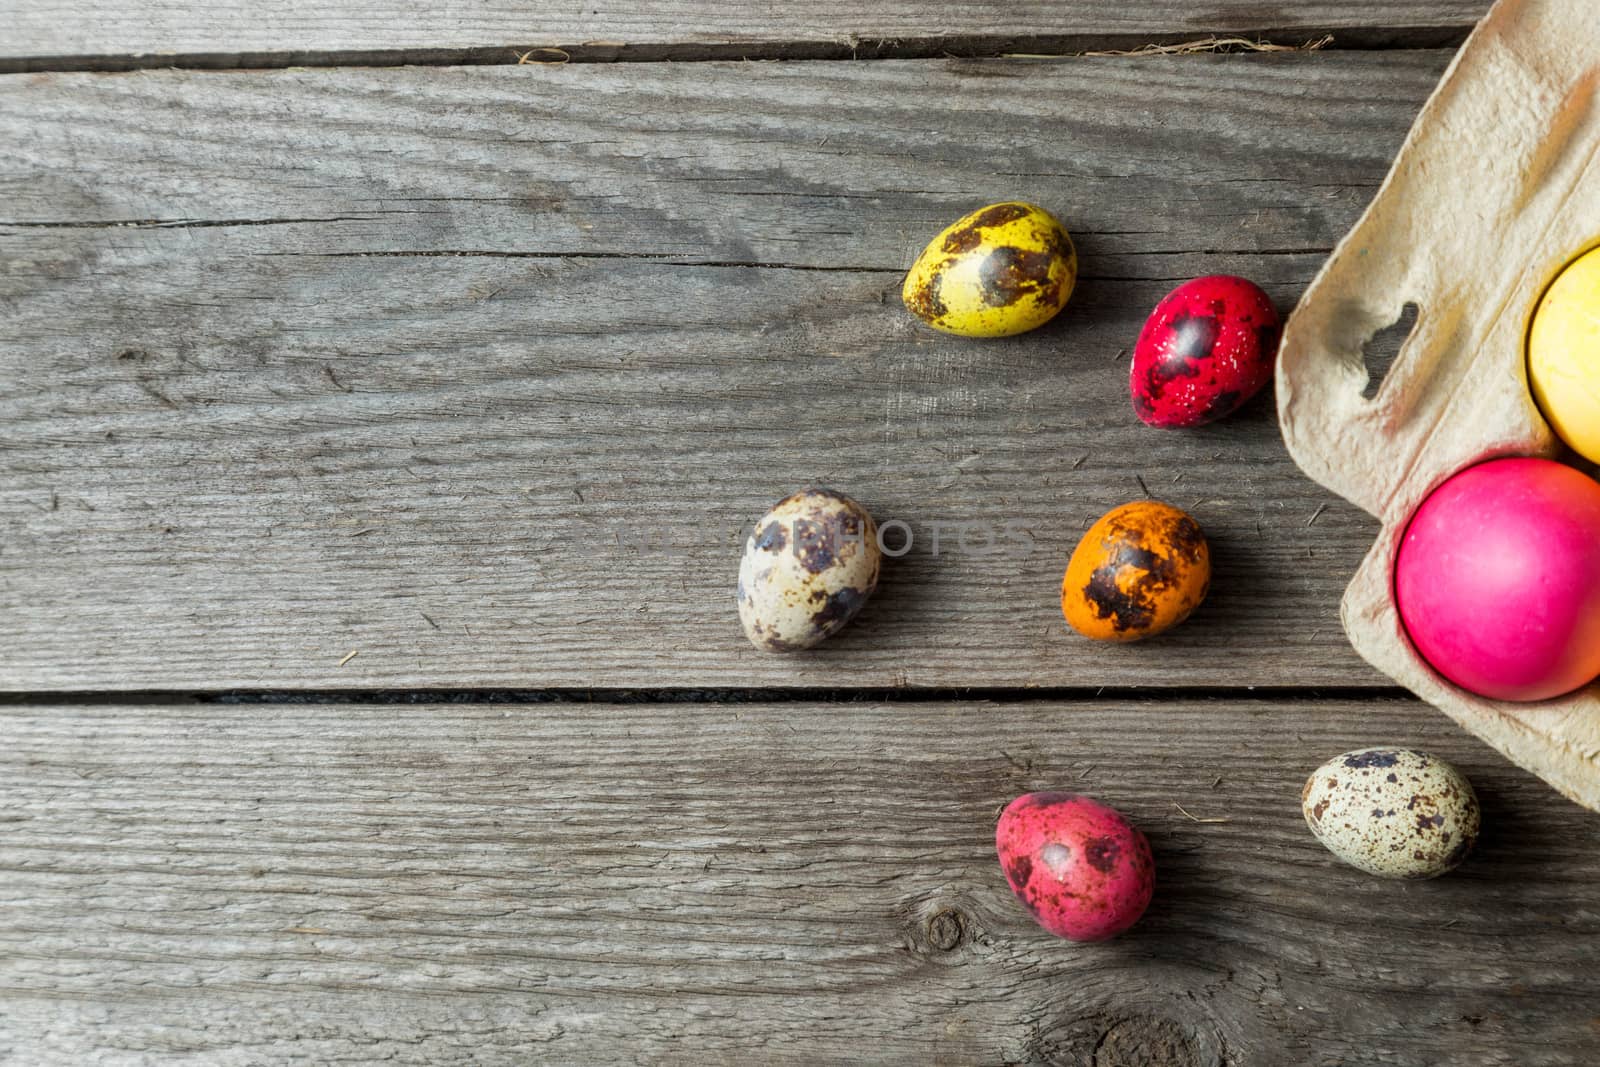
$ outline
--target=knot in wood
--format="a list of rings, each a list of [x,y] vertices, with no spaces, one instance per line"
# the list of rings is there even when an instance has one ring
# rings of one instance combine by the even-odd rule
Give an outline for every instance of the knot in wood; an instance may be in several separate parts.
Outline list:
[[[1184,1028],[1172,1020],[1154,1016],[1136,1016],[1119,1021],[1110,1026],[1097,1043],[1093,1058],[1093,1067],[1202,1067],[1199,1051]]]
[[[932,916],[927,923],[927,935],[929,943],[937,950],[946,952],[955,949],[961,942],[964,930],[964,923],[961,913],[954,909],[944,909]]]

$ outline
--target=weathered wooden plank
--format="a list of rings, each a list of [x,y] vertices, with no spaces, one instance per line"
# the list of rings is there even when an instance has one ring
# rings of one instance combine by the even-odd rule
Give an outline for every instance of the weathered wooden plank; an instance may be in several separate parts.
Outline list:
[[[0,715],[5,811],[0,823],[0,1048],[15,1063],[570,1062],[847,1063],[966,1063],[1586,1065],[1600,1056],[1593,943],[1600,934],[1600,823],[1415,703],[909,704],[6,707]],[[1369,743],[1419,744],[1461,764],[1481,793],[1487,828],[1477,856],[1435,883],[1383,883],[1341,866],[1306,832],[1297,804],[1302,776],[1331,754]],[[1046,787],[1084,788],[1121,807],[1148,832],[1158,858],[1159,896],[1144,922],[1116,943],[1077,947],[1045,937],[1010,898],[991,853],[995,810],[1019,792]],[[1176,1044],[1164,1059],[1152,1050],[1161,1034]]]
[[[1339,595],[1374,528],[1292,468],[1264,400],[1233,422],[1188,434],[1144,429],[1127,404],[1125,357],[1148,309],[1178,279],[1219,270],[1256,277],[1286,309],[1367,200],[1447,56],[1435,53],[1336,54],[1171,61],[917,62],[18,76],[4,82],[0,294],[9,321],[0,354],[0,686],[29,689],[314,686],[1369,684],[1379,679],[1346,648],[1336,616]],[[857,624],[812,656],[765,657],[746,646],[732,611],[739,529],[792,489],[819,482],[850,492],[918,538]],[[977,203],[1011,196],[1053,205],[1078,236],[1085,275],[1068,313],[1037,335],[991,344],[933,335],[898,308],[898,278],[922,239]],[[1067,634],[1055,604],[1060,573],[1079,532],[1104,509],[1149,491],[1190,509],[1213,536],[1216,592],[1192,624],[1150,647],[1099,649]],[[983,551],[979,528],[1026,530],[1025,552]],[[948,526],[933,555],[933,523],[978,523],[963,552]]]
[[[335,51],[371,55],[397,50],[461,54],[453,58],[506,62],[542,45],[603,57],[704,55],[706,49],[792,56],[903,54],[909,49],[934,55],[948,49],[1106,48],[1209,34],[1267,35],[1293,41],[1329,33],[1352,43],[1385,42],[1436,43],[1468,28],[1488,9],[1490,0],[1305,0],[1288,6],[1242,2],[1209,7],[1172,0],[1134,0],[1117,4],[1054,0],[960,0],[931,7],[913,0],[824,0],[807,4],[731,5],[700,0],[605,5],[567,0],[529,5],[486,4],[470,0],[436,3],[348,0],[326,5],[294,0],[255,4],[152,0],[110,8],[83,0],[19,0],[10,5],[0,57],[180,56],[195,59],[277,55],[304,60]],[[535,54],[532,59],[560,59],[559,55]]]

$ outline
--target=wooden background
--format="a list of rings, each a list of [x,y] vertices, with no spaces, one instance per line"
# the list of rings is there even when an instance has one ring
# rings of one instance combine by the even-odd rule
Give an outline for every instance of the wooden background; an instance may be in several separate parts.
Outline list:
[[[1165,2],[704,4],[134,4],[110,14],[78,0],[17,0],[0,50],[0,719],[0,1063],[517,1063],[1590,1064],[1600,1060],[1600,838],[1596,822],[1390,686],[1347,648],[1337,600],[1377,528],[1294,470],[1264,398],[1231,422],[1187,434],[1144,429],[1126,403],[1126,353],[1148,309],[1177,281],[1214,271],[1257,278],[1286,310],[1375,191],[1417,110],[1486,3],[1355,0],[1211,7]],[[763,656],[740,635],[731,598],[741,527],[790,490],[816,482],[841,487],[918,534],[858,623],[812,655]],[[1460,762],[1481,789],[1488,827],[1477,857],[1438,883],[1391,886],[1337,865],[1300,822],[1298,784],[1325,757],[1372,742],[1424,746]],[[1019,791],[1081,788],[1123,808],[1151,834],[1161,877],[1156,906],[1134,933],[1105,947],[1049,940],[1010,899],[991,853],[994,812]],[[1036,335],[987,344],[931,334],[898,308],[899,276],[926,237],[972,206],[1013,196],[1050,205],[1078,239],[1084,275],[1068,312]],[[1191,624],[1147,647],[1100,649],[1069,635],[1054,604],[1060,570],[1081,529],[1108,506],[1149,493],[1192,510],[1213,538],[1217,587]],[[1078,55],[1237,34],[1288,46],[1333,35],[1325,50],[1142,57]],[[1027,553],[962,552],[955,523],[1024,528]]]

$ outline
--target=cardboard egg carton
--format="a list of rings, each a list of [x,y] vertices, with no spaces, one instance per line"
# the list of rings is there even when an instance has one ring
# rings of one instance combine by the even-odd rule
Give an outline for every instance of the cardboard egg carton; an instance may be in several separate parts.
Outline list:
[[[1418,656],[1406,636],[1393,599],[1394,557],[1412,511],[1444,480],[1469,465],[1503,455],[1559,456],[1563,450],[1538,410],[1526,381],[1525,340],[1531,314],[1548,283],[1570,260],[1600,243],[1600,11],[1593,0],[1499,0],[1469,39],[1420,114],[1374,202],[1326,263],[1287,323],[1276,378],[1281,429],[1292,457],[1310,477],[1382,520],[1384,529],[1345,593],[1341,618],[1360,655],[1517,763],[1581,804],[1600,811],[1600,685],[1553,701],[1518,705],[1479,698],[1446,682]],[[1375,333],[1399,320],[1407,303],[1418,306],[1416,327],[1370,400],[1363,346]]]

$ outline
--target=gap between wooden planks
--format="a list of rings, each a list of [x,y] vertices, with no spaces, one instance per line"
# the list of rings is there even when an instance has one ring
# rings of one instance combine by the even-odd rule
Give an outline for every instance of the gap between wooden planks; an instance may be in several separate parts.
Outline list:
[[[732,64],[24,76],[0,97],[0,132],[21,148],[0,161],[9,217],[0,221],[8,334],[0,343],[0,685],[13,690],[438,687],[820,687],[1374,685],[1340,634],[1336,605],[1375,528],[1298,473],[1281,449],[1269,401],[1195,434],[1148,431],[1128,408],[1125,356],[1146,311],[1175,281],[1216,270],[1255,277],[1287,308],[1368,199],[1448,54],[1397,52],[1138,60]],[[730,610],[740,528],[789,490],[829,483],[918,528],[921,546],[893,567],[861,620],[814,655],[772,658],[747,647]],[[925,236],[984,199],[1032,198],[1058,209],[1078,238],[1085,273],[1071,307],[1052,327],[1016,341],[980,343],[931,334],[897,307],[898,276]],[[1097,648],[1066,633],[1055,602],[1063,562],[1084,526],[1108,507],[1149,492],[1193,511],[1212,538],[1218,577],[1206,608],[1172,636],[1142,648]],[[1024,559],[989,551],[931,553],[933,523],[1010,524],[1031,538]]]
[[[1488,0],[1310,0],[1291,5],[1239,4],[1211,8],[1172,0],[1133,0],[1119,4],[1040,0],[959,0],[931,7],[913,0],[824,0],[812,4],[730,5],[701,0],[614,4],[562,0],[535,5],[487,5],[466,0],[426,3],[414,0],[340,0],[332,4],[293,0],[248,5],[145,0],[113,9],[87,0],[16,0],[8,14],[7,34],[0,44],[0,70],[126,69],[152,66],[225,67],[516,62],[527,57],[564,62],[762,58],[811,59],[919,58],[952,55],[1129,50],[1153,43],[1172,44],[1210,36],[1241,36],[1294,46],[1332,34],[1337,47],[1443,47],[1456,45],[1489,7]]]
[[[1396,1064],[1571,1065],[1600,1057],[1592,944],[1600,932],[1600,857],[1594,820],[1413,701],[1113,703],[725,704],[16,706],[2,707],[0,872],[0,1048],[26,1063],[380,1059],[401,1064],[568,1062],[845,1063],[870,1046],[874,1063]],[[1422,746],[1463,766],[1482,796],[1486,827],[1478,852],[1454,875],[1429,883],[1385,883],[1339,865],[1307,832],[1297,805],[1302,777],[1331,754],[1377,742]],[[1085,790],[1121,808],[1150,835],[1158,863],[1158,898],[1143,923],[1109,945],[1073,945],[1046,937],[1010,897],[993,856],[992,820],[1013,795],[1039,787]]]

